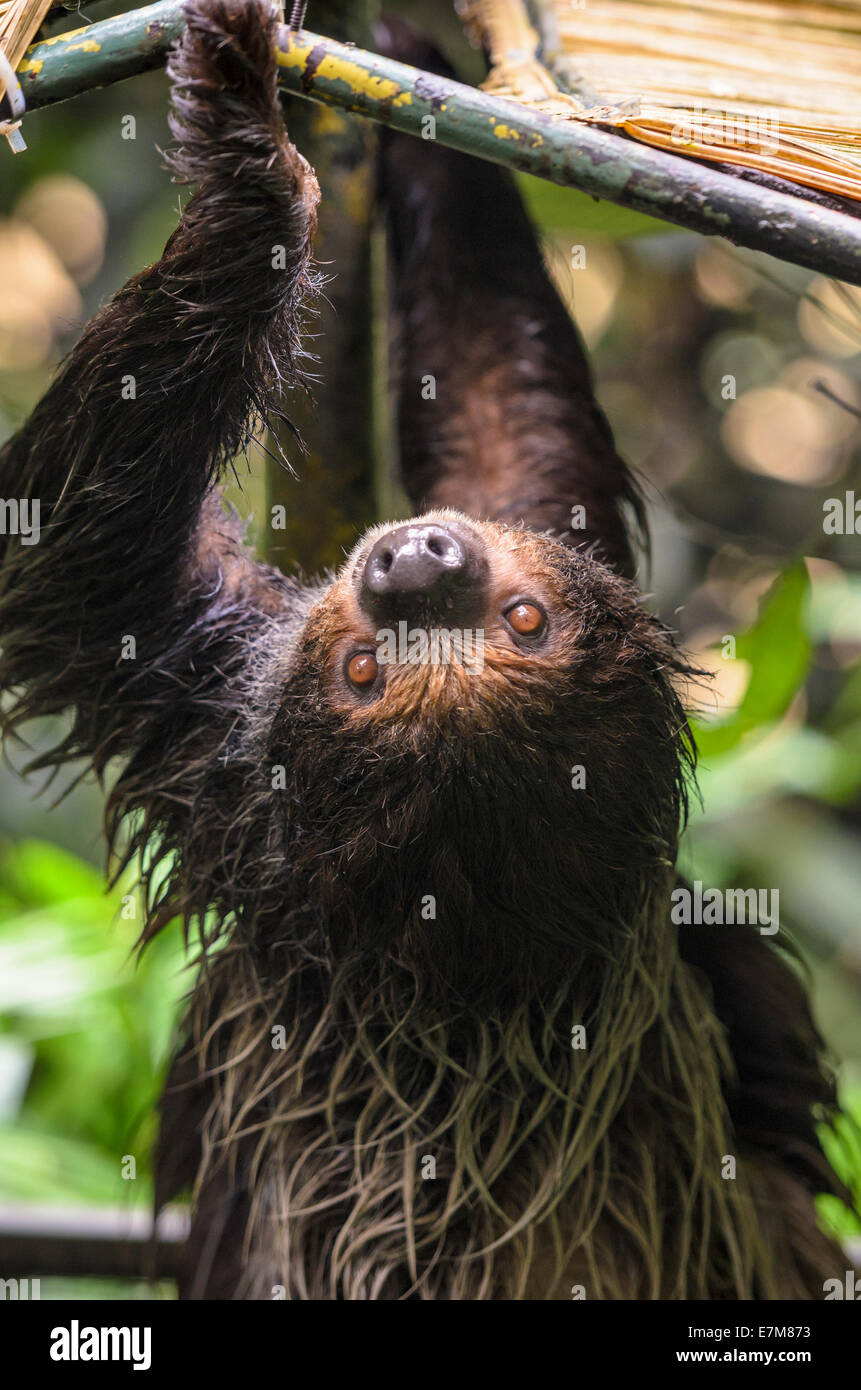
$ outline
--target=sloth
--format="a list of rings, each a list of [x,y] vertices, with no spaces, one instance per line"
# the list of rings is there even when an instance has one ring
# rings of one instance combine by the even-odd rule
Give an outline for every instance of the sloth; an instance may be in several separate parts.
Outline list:
[[[835,1085],[796,969],[752,927],[678,928],[669,910],[695,752],[678,691],[689,669],[669,630],[646,608],[633,579],[644,508],[598,404],[580,339],[546,272],[536,236],[508,173],[425,141],[384,133],[379,180],[391,261],[401,470],[414,515],[372,528],[336,572],[311,582],[256,561],[218,483],[266,420],[287,416],[291,392],[308,390],[307,324],[322,282],[311,255],[319,193],[313,170],[287,139],[278,96],[274,14],[263,0],[191,0],[170,64],[173,177],[195,187],[159,262],[133,277],[94,318],[0,461],[3,493],[41,501],[40,544],[6,543],[0,598],[5,733],[36,717],[66,715],[65,733],[39,765],[81,760],[110,782],[105,829],[120,864],[139,863],[148,939],[176,917],[199,947],[198,969],[161,1101],[155,1201],[190,1194],[192,1219],[180,1292],[185,1298],[396,1299],[816,1299],[847,1258],[817,1223],[816,1194],[843,1191],[820,1146],[818,1126],[835,1114]],[[381,633],[481,634],[479,661],[454,641],[408,657],[380,637]],[[379,37],[397,57],[442,72],[441,62],[411,30],[391,22]]]

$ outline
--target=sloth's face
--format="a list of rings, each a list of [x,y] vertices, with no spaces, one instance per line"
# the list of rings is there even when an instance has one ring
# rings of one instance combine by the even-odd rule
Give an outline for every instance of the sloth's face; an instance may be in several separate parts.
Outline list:
[[[270,728],[265,760],[289,768],[287,792],[272,799],[296,893],[348,940],[388,950],[397,941],[417,965],[432,951],[441,976],[472,978],[478,915],[485,914],[487,954],[509,975],[523,950],[540,950],[551,975],[555,950],[582,919],[596,941],[637,912],[644,883],[669,873],[679,822],[685,720],[669,678],[681,663],[666,630],[645,610],[634,587],[606,566],[541,535],[440,510],[398,526],[378,527],[364,538],[309,613],[292,655],[284,697]],[[446,925],[430,933],[417,908],[427,894],[446,901]],[[517,942],[497,938],[494,923],[517,920]]]
[[[667,632],[644,608],[635,587],[604,565],[541,535],[495,523],[478,522],[447,508],[395,526],[376,527],[364,537],[310,612],[296,644],[284,700],[271,728],[273,760],[292,768],[296,804],[307,826],[330,826],[337,835],[353,824],[393,843],[417,832],[437,810],[434,797],[528,807],[533,826],[563,811],[576,824],[628,818],[647,796],[655,812],[640,821],[665,825],[674,819],[684,718],[670,680],[682,664]],[[581,795],[572,799],[572,784],[580,783]]]
[[[334,583],[309,617],[305,632],[306,649],[323,678],[320,693],[328,708],[353,730],[363,729],[370,738],[405,740],[414,747],[425,744],[444,727],[449,739],[522,719],[527,710],[553,700],[559,677],[578,656],[586,607],[581,584],[571,582],[571,554],[560,545],[536,535],[500,525],[477,522],[446,508],[408,522],[373,528],[354,549]]]

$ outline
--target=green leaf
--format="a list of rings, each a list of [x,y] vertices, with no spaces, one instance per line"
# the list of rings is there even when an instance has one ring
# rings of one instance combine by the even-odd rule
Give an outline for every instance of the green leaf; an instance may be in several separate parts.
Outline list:
[[[861,1134],[861,1091],[857,1090],[841,1097],[842,1111],[831,1125],[820,1125],[819,1137],[829,1162],[850,1192],[856,1208],[854,1212],[835,1196],[823,1194],[817,1200],[817,1206],[824,1221],[839,1238],[853,1237],[861,1234]]]
[[[798,561],[778,576],[763,600],[757,622],[736,641],[736,657],[747,661],[751,668],[751,677],[741,705],[729,718],[715,724],[693,719],[692,724],[701,758],[705,760],[725,754],[738,745],[745,736],[782,718],[799,689],[803,686],[811,662],[812,646],[806,621],[810,592],[809,576],[804,561]]]

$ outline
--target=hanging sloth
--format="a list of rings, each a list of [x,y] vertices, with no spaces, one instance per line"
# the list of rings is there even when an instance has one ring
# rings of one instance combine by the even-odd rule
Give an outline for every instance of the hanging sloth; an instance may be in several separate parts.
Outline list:
[[[157,1201],[190,1191],[194,1208],[183,1296],[312,1299],[820,1298],[847,1258],[818,1227],[813,1195],[841,1189],[821,1150],[815,1123],[834,1112],[834,1088],[798,977],[755,927],[679,928],[670,921],[677,843],[694,751],[675,685],[687,668],[669,632],[641,603],[629,532],[643,529],[639,496],[596,401],[582,345],[544,270],[537,241],[507,173],[423,141],[387,135],[381,171],[399,328],[399,450],[415,517],[375,527],[334,574],[308,584],[256,561],[220,500],[218,481],[255,430],[303,385],[303,318],[321,287],[311,259],[318,191],[314,173],[284,133],[273,52],[275,18],[264,0],[189,0],[186,29],[170,58],[174,176],[197,187],[158,263],[135,276],[94,319],[0,462],[3,494],[41,500],[40,544],[7,543],[0,595],[6,733],[32,717],[73,712],[70,730],[42,764],[85,758],[100,775],[117,759],[106,827],[126,863],[141,855],[149,937],[174,916],[200,928],[203,958],[162,1102]],[[439,59],[407,29],[390,24],[382,37],[397,57],[439,70]],[[382,647],[404,625],[428,644]]]

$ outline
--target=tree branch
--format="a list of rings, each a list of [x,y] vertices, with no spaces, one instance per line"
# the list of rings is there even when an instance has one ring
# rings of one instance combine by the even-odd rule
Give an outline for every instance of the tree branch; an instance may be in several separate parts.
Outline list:
[[[718,235],[741,245],[855,284],[861,284],[861,219],[813,204],[802,197],[748,183],[733,176],[584,123],[564,121],[310,32],[290,35],[286,27],[279,30],[278,57],[283,87],[293,94],[345,109],[414,135],[421,135],[425,118],[434,117],[436,138],[443,144],[587,193],[707,235]],[[30,48],[18,71],[29,109],[39,108],[159,65],[182,26],[181,0],[161,2]]]

